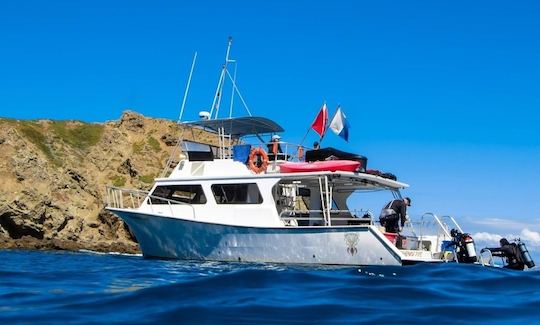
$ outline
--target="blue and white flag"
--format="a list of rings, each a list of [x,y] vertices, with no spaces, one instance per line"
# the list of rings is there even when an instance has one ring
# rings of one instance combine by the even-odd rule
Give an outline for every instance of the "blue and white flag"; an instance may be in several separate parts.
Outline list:
[[[349,126],[348,122],[344,113],[342,112],[341,107],[338,107],[338,108],[329,126],[330,129],[339,136],[343,138],[344,140],[348,142],[349,132]]]

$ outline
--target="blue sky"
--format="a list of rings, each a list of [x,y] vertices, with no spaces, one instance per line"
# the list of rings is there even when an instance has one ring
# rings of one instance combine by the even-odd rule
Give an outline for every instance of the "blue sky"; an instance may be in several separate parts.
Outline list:
[[[5,1],[0,4],[0,33],[2,37],[0,56],[0,116],[24,119],[44,118],[101,121],[117,119],[126,107],[153,117],[177,119],[193,53],[198,50],[199,55],[185,117],[193,120],[199,111],[210,107],[229,34],[235,38],[231,57],[238,60],[238,84],[253,113],[274,119],[284,126],[286,141],[299,142],[325,100],[332,114],[340,103],[351,125],[349,145],[330,133],[322,144],[367,155],[371,167],[393,172],[413,186],[405,192],[414,199],[411,215],[429,211],[455,215],[474,231],[517,234],[525,228],[540,232],[540,213],[536,207],[539,191],[540,136],[538,128],[540,120],[540,3],[533,1],[329,1],[321,3],[310,1],[208,1],[99,1]],[[317,139],[312,131],[307,143]]]

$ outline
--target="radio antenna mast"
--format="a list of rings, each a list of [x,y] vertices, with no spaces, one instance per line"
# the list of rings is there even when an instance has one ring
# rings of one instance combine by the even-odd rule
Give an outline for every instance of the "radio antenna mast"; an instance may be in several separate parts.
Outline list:
[[[193,59],[189,76],[185,91],[180,113],[179,117],[178,122],[181,122],[183,115],[186,102],[189,90],[196,61],[197,56],[197,52],[195,52]]]
[[[210,118],[214,114],[214,118],[217,118],[220,104],[222,96],[222,92],[228,65],[231,62],[229,58],[231,46],[232,46],[232,37],[228,37],[228,44],[226,53],[225,62],[222,67],[222,70],[220,76],[215,94],[212,105],[210,113]],[[215,110],[215,115],[214,113]]]
[[[210,112],[210,118],[217,119],[219,111],[223,93],[223,89],[226,77],[228,77],[232,83],[232,91],[230,104],[229,117],[232,117],[232,112],[234,101],[233,96],[234,98],[235,93],[238,95],[248,114],[252,116],[251,112],[248,107],[238,88],[236,84],[236,75],[237,61],[230,58],[230,52],[232,44],[232,37],[229,37],[228,42],[227,50],[225,59],[225,63],[223,64],[222,69],[216,90],[212,105]],[[234,76],[229,72],[228,68],[230,64],[234,64]]]

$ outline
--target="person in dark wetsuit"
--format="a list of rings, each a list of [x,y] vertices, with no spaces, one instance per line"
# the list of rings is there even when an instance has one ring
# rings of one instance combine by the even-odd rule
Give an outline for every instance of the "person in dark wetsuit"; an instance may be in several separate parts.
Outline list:
[[[488,248],[491,252],[492,256],[505,257],[507,264],[503,267],[516,270],[523,270],[525,266],[524,262],[521,256],[521,253],[515,243],[511,243],[505,238],[501,238],[500,242],[501,248]]]
[[[405,223],[407,214],[407,207],[411,205],[411,199],[407,197],[403,199],[397,199],[392,201],[387,204],[383,210],[390,209],[394,212],[387,215],[381,215],[380,220],[381,225],[385,227],[385,231],[391,233],[399,233],[403,227]]]

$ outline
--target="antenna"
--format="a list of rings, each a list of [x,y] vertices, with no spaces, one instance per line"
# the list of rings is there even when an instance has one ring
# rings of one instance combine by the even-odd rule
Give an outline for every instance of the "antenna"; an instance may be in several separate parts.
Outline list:
[[[233,82],[233,86],[231,92],[231,96],[229,114],[229,118],[232,118],[233,107],[234,101],[235,87],[234,87],[236,79],[237,71],[237,65],[235,60],[234,62],[234,74],[232,82]]]
[[[182,119],[186,102],[189,90],[192,77],[196,60],[197,56],[197,52],[195,52],[194,55],[188,80],[185,91],[180,113],[178,121],[179,123]]]
[[[229,117],[232,117],[232,114],[234,102],[234,97],[235,93],[237,94],[245,108],[250,117],[252,116],[251,112],[240,92],[236,83],[237,61],[230,59],[230,52],[232,44],[232,37],[229,37],[228,41],[228,45],[224,64],[223,65],[210,112],[210,118],[217,119],[222,98],[224,84],[227,76],[229,78],[232,84],[232,92],[231,96],[229,113]],[[232,76],[228,69],[229,64],[234,64],[234,71]]]
[[[215,109],[215,113],[214,118],[217,118],[219,110],[219,108],[221,100],[221,96],[225,78],[228,63],[230,63],[229,57],[232,44],[232,37],[228,37],[228,44],[226,53],[225,62],[222,67],[221,75],[220,76],[215,94],[212,105],[210,113],[211,117],[214,113]]]
[[[232,78],[230,74],[227,70],[227,74],[231,80],[233,85],[234,90],[236,90],[236,94],[237,93],[249,116],[252,116],[251,112],[248,107],[237,86],[235,80],[236,77]]]

